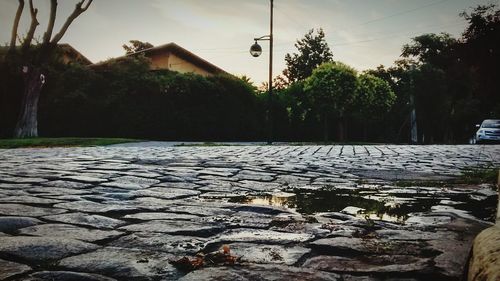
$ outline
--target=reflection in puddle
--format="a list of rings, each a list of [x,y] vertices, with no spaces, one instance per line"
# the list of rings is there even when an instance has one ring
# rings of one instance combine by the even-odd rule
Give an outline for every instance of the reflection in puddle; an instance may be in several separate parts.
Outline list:
[[[339,212],[348,207],[356,207],[361,209],[357,212],[352,213],[357,217],[372,220],[380,220],[392,222],[403,223],[408,219],[410,213],[432,211],[433,207],[441,205],[445,198],[448,202],[456,202],[452,207],[458,210],[469,213],[478,219],[490,220],[494,217],[496,198],[491,197],[480,200],[474,200],[467,193],[445,192],[437,188],[430,193],[428,189],[424,192],[407,190],[400,192],[394,189],[392,194],[386,190],[368,189],[349,190],[339,189],[330,189],[312,190],[296,189],[270,195],[266,194],[254,196],[237,197],[230,199],[231,202],[247,204],[277,206],[293,209],[302,214],[313,214],[323,212]]]

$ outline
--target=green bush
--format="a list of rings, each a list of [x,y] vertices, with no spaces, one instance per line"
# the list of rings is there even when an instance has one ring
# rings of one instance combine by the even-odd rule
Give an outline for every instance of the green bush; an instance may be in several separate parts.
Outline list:
[[[150,139],[189,140],[253,140],[261,138],[264,119],[260,103],[255,93],[253,86],[238,78],[227,75],[219,75],[210,77],[166,71],[149,71],[147,59],[139,57],[110,62],[104,65],[89,67],[74,65],[67,66],[63,69],[54,69],[41,97],[39,117],[40,135],[45,136],[126,137]]]

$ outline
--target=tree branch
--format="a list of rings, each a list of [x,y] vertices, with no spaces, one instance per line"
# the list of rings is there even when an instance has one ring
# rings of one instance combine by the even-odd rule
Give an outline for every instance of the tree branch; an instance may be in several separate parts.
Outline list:
[[[39,24],[37,17],[38,9],[33,7],[33,0],[29,0],[29,6],[31,17],[31,22],[30,27],[27,34],[22,46],[23,51],[26,51],[29,47],[34,36],[35,32],[36,29]]]
[[[88,0],[88,2],[85,1],[87,0],[81,0],[81,1],[77,3],[74,10],[66,20],[66,21],[59,32],[54,37],[51,41],[51,44],[56,44],[60,41],[71,24],[79,15],[86,11],[93,1],[94,0]]]
[[[56,17],[57,9],[57,4],[58,6],[57,0],[51,0],[51,4],[50,15],[48,24],[47,29],[44,35],[43,40],[43,44],[49,44],[51,39],[54,26]]]
[[[16,46],[17,32],[21,16],[24,8],[24,4],[25,4],[24,0],[19,0],[19,4],[14,21],[14,22],[11,35],[11,39],[10,43],[9,52],[10,52],[14,51]]]

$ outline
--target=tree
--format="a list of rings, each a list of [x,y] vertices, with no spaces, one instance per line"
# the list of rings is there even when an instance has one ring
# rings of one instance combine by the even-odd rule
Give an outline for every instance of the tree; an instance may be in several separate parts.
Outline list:
[[[447,33],[432,34],[425,34],[412,38],[412,44],[407,44],[403,46],[402,52],[401,56],[405,58],[413,58],[421,63],[427,63],[441,68],[449,66],[450,60],[453,55],[453,50],[456,46],[457,40]]]
[[[500,116],[500,83],[498,83],[500,59],[500,46],[499,42],[500,34],[500,8],[496,5],[479,5],[469,13],[467,11],[460,14],[469,23],[462,36],[462,43],[460,46],[460,58],[466,64],[474,79],[475,88],[474,97],[481,100],[481,110],[483,113],[483,118],[494,118]]]
[[[326,142],[329,138],[329,126],[328,121],[333,114],[338,119],[338,132],[337,136],[339,141],[344,141],[344,131],[343,120],[345,111],[354,101],[358,83],[356,70],[344,64],[338,62],[336,63],[324,63],[314,70],[312,74],[305,82],[304,89],[309,96],[314,108],[320,113],[323,124],[324,139]]]
[[[363,135],[365,142],[367,138],[367,131],[368,125],[373,123],[382,119],[385,114],[389,111],[396,101],[396,96],[391,88],[390,84],[382,79],[366,73],[359,76],[358,81],[358,85],[354,109],[357,113],[358,117],[363,120]]]
[[[130,40],[129,43],[131,44],[127,45],[127,44],[122,45],[123,49],[126,51],[126,55],[129,55],[138,52],[155,47],[150,43],[137,40]]]
[[[427,143],[450,141],[451,135],[450,117],[453,111],[455,101],[457,95],[457,91],[452,91],[450,86],[457,83],[452,75],[452,69],[456,63],[455,51],[458,41],[445,33],[439,34],[426,34],[412,38],[412,43],[404,46],[402,52],[402,57],[415,61],[416,67],[415,71],[410,71],[411,75],[412,89],[414,93],[417,118],[419,139]]]
[[[287,67],[283,72],[283,74],[287,79],[289,84],[304,80],[312,74],[313,70],[323,63],[333,61],[333,55],[325,39],[325,32],[321,28],[316,31],[316,34],[313,28],[300,40],[297,41],[295,45],[299,53],[290,54],[286,54],[285,59]]]
[[[47,71],[46,66],[53,58],[56,53],[58,43],[62,38],[74,20],[89,8],[93,0],[82,0],[77,3],[73,11],[67,18],[58,33],[52,35],[56,18],[58,0],[50,0],[50,11],[48,24],[41,43],[33,45],[34,38],[36,29],[39,24],[37,17],[38,13],[38,9],[34,7],[33,0],[29,0],[29,10],[31,19],[31,23],[26,35],[23,39],[20,48],[15,45],[18,37],[18,27],[25,4],[24,0],[19,0],[18,8],[14,19],[9,49],[6,59],[7,63],[11,64],[22,72],[23,80],[23,94],[21,107],[19,116],[13,136],[21,138],[38,136],[38,124],[37,120],[38,108],[38,103],[42,89],[47,79]]]
[[[463,34],[463,39],[468,41],[481,40],[485,40],[484,44],[485,43],[491,43],[484,47],[491,47],[494,42],[495,37],[492,37],[500,31],[500,10],[498,10],[496,5],[493,4],[489,5],[478,5],[471,13],[463,12],[460,15],[468,21],[469,25]]]

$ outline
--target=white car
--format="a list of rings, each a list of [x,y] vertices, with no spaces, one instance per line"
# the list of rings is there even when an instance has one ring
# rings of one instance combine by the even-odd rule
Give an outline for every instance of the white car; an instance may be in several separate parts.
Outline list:
[[[483,121],[481,125],[475,125],[478,129],[475,136],[475,143],[500,143],[500,119],[488,119]]]

